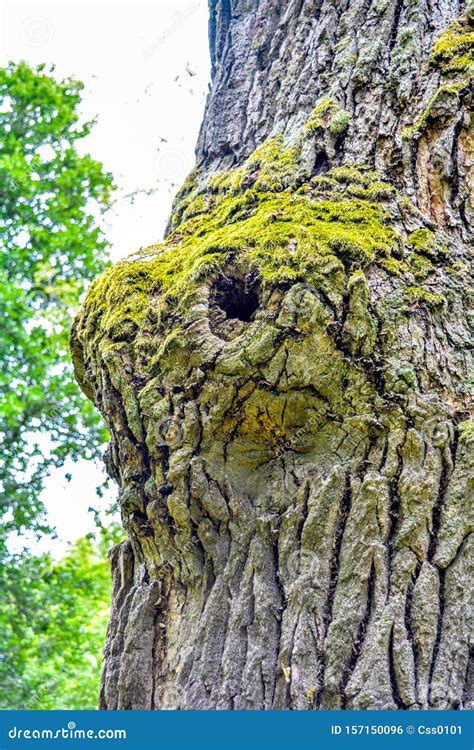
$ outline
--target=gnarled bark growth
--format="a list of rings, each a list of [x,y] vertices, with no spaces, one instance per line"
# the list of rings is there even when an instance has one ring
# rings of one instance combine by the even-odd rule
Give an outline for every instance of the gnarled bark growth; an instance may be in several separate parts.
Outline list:
[[[197,166],[177,197],[166,241],[119,264],[93,285],[73,331],[72,348],[79,383],[103,413],[112,434],[107,467],[120,486],[121,515],[130,540],[111,551],[114,591],[101,695],[102,709],[214,708],[231,709],[462,708],[470,702],[468,591],[472,570],[473,425],[468,413],[469,263],[473,148],[472,139],[473,8],[461,2],[281,0],[210,0],[210,28],[213,80],[197,150]]]

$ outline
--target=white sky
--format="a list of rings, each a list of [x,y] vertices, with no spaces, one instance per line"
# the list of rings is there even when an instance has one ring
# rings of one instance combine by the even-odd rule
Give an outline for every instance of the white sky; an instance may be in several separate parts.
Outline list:
[[[210,70],[207,34],[207,0],[155,0],[150,3],[110,1],[98,2],[38,2],[2,2],[0,21],[0,64],[23,59],[32,64],[55,63],[57,77],[74,76],[84,82],[83,113],[88,120],[98,115],[98,122],[82,148],[99,160],[114,174],[119,190],[114,208],[108,213],[106,227],[114,260],[161,239],[174,195],[194,163],[194,148],[203,111]],[[95,528],[88,507],[100,508],[94,488],[102,481],[102,467],[83,462],[67,466],[50,477],[44,495],[51,523],[57,527],[58,540],[46,545],[56,555],[64,551],[65,544]],[[124,196],[137,190],[156,190],[150,195],[141,194],[131,201]],[[68,470],[74,476],[69,484],[64,476]]]

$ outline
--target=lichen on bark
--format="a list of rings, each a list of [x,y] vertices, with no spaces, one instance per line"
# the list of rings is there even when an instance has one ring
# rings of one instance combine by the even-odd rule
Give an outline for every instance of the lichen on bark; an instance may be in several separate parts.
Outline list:
[[[431,20],[411,3],[337,3],[297,0],[287,3],[211,2],[211,44],[215,77],[199,142],[197,165],[176,198],[166,240],[117,264],[93,284],[73,330],[72,351],[79,383],[103,413],[112,436],[106,465],[120,487],[120,506],[129,541],[112,551],[114,594],[101,697],[102,708],[183,708],[270,709],[467,707],[470,694],[468,584],[472,569],[473,427],[469,415],[469,252],[472,199],[471,67],[472,34],[467,15],[450,2]],[[413,68],[405,47],[422,38]],[[392,84],[402,69],[403,87]],[[457,86],[453,97],[438,93]],[[302,42],[288,46],[291,33]]]

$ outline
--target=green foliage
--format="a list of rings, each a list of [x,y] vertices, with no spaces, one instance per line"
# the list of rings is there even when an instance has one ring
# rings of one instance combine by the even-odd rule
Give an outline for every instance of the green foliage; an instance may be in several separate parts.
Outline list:
[[[92,123],[79,124],[78,113],[82,85],[75,80],[57,81],[40,67],[34,71],[25,62],[0,69],[0,268],[0,314],[2,321],[0,348],[2,402],[0,406],[0,439],[4,447],[0,457],[0,510],[3,532],[44,529],[40,494],[44,478],[52,466],[60,466],[67,457],[94,457],[106,434],[92,408],[80,393],[72,377],[68,351],[68,336],[71,320],[85,287],[106,265],[106,243],[95,216],[109,204],[112,180],[97,161],[78,152],[77,145],[90,131]]]
[[[18,556],[14,565],[0,571],[0,583],[2,590],[2,605],[0,609],[0,709],[96,709],[103,646],[110,603],[110,578],[105,549],[118,540],[119,531],[114,527],[103,534],[98,544],[89,536],[78,540],[61,560],[53,562],[49,556],[32,557],[28,555]]]
[[[34,70],[22,62],[0,69],[0,308],[2,327],[0,334],[0,442],[0,592],[0,708],[86,708],[95,706],[99,658],[104,636],[109,586],[107,566],[89,538],[77,543],[62,562],[55,564],[47,556],[11,555],[7,549],[9,533],[48,532],[40,496],[44,480],[52,467],[60,467],[66,458],[95,457],[106,436],[105,429],[75,383],[69,359],[69,329],[86,286],[107,264],[106,242],[99,225],[99,213],[109,205],[113,179],[96,160],[79,152],[80,141],[89,133],[93,123],[80,124],[78,113],[82,85],[74,80],[57,81],[41,66]]]

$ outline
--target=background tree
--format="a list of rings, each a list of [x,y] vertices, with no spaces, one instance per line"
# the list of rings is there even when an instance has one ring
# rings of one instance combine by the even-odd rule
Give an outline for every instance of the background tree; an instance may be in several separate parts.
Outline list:
[[[474,36],[472,3],[341,0],[210,0],[210,33],[213,79],[197,149],[197,166],[177,197],[165,244],[139,252],[94,282],[73,331],[72,348],[78,380],[106,418],[112,436],[107,468],[119,483],[122,518],[130,540],[113,549],[114,593],[101,695],[103,709],[202,708],[249,709],[388,708],[465,708],[472,699],[467,591],[472,574],[473,423],[469,418],[469,269],[467,251],[472,244],[472,89]]]
[[[53,561],[49,555],[23,555],[16,565],[8,565],[2,581],[2,604],[0,608],[0,708],[24,710],[96,709],[105,632],[110,608],[110,572],[106,556],[107,548],[120,539],[121,534],[113,524],[101,533],[98,543],[92,534],[75,542],[60,561]]]
[[[0,462],[2,533],[34,527],[41,523],[42,509],[39,495],[44,477],[51,466],[60,465],[66,456],[97,455],[97,447],[106,436],[99,420],[92,412],[71,378],[67,355],[66,328],[85,286],[106,264],[106,242],[97,221],[99,211],[108,205],[112,184],[111,176],[88,155],[80,156],[76,144],[89,133],[92,123],[80,124],[78,112],[82,84],[72,80],[58,82],[42,69],[32,70],[25,62],[0,70],[0,157],[1,207],[0,236],[2,243],[0,301],[3,324],[0,342],[2,367],[1,439],[5,447]],[[40,433],[48,434],[50,445],[38,442]]]
[[[74,80],[58,81],[42,66],[34,70],[24,63],[0,69],[0,313],[2,324],[0,334],[0,439],[3,447],[0,457],[0,616],[0,663],[2,691],[1,707],[22,707],[22,700],[35,691],[35,682],[50,680],[60,648],[65,651],[65,639],[56,624],[61,608],[64,616],[71,615],[67,629],[79,652],[90,634],[83,630],[85,619],[85,596],[91,594],[91,603],[106,602],[105,565],[93,558],[91,543],[83,541],[55,568],[48,557],[32,558],[26,549],[22,554],[10,554],[7,539],[12,532],[41,534],[49,531],[41,496],[44,479],[53,467],[60,467],[66,459],[97,457],[107,432],[74,382],[68,354],[68,329],[87,283],[107,266],[107,243],[100,227],[100,212],[108,206],[113,185],[111,177],[95,159],[79,153],[78,146],[94,124],[79,122],[81,84]],[[66,571],[78,564],[77,576],[85,574],[84,589],[77,602],[61,605],[73,590]],[[94,620],[91,648],[99,649],[98,621]],[[70,668],[69,676],[88,660],[78,656]],[[43,691],[43,703],[34,707],[46,707],[53,698]],[[64,697],[72,693],[64,688],[66,678],[60,680]],[[57,655],[48,664],[47,648]],[[91,684],[85,698],[90,706]],[[92,579],[96,571],[99,578],[95,584]],[[97,673],[96,655],[93,661]]]

